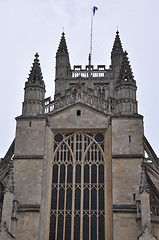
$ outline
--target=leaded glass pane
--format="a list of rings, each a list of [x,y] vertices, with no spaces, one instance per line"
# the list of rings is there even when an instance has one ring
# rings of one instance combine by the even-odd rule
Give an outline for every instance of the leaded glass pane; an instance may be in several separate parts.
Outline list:
[[[73,166],[69,164],[67,168],[67,183],[72,183],[72,178],[73,170]]]
[[[80,240],[80,218],[77,214],[74,219],[74,240]]]
[[[105,230],[104,225],[104,217],[105,216],[101,215],[99,217],[99,240],[101,239],[105,239],[105,233],[104,228]]]
[[[56,210],[57,206],[57,190],[58,189],[54,188],[52,190],[52,195],[51,208],[52,209]]]
[[[85,215],[83,218],[83,240],[88,240],[89,238],[89,219],[88,215]]]
[[[65,235],[65,240],[70,240],[71,238],[71,216],[67,215],[66,218],[66,222]]]
[[[99,181],[98,179],[99,183],[104,183],[104,166],[100,164],[99,167]]]
[[[65,183],[65,165],[63,165],[65,164],[61,165],[60,170],[60,183]]]
[[[61,214],[58,218],[58,227],[57,236],[57,240],[62,240],[63,238],[63,224],[64,218]]]
[[[49,240],[54,240],[55,238],[55,232],[56,220],[56,216],[52,215],[51,214],[50,221],[50,235]]]
[[[89,183],[89,165],[86,164],[84,167],[84,183]]]
[[[92,188],[91,193],[91,210],[96,210],[97,208],[97,190],[94,188]]]
[[[65,192],[63,188],[61,188],[59,192],[59,209],[62,210],[64,209],[64,196]]]
[[[91,240],[96,240],[97,238],[97,219],[96,215],[93,215],[91,218]]]
[[[81,165],[77,164],[79,165],[76,165],[76,183],[80,183],[81,181]]]
[[[97,181],[97,167],[94,163],[91,168],[91,183],[96,183]]]
[[[72,189],[70,188],[67,189],[66,200],[66,210],[71,210],[72,208]]]
[[[88,188],[85,188],[84,191],[84,200],[83,198],[84,204],[84,210],[88,210],[89,208],[89,192]]]
[[[58,181],[58,166],[56,163],[53,167],[53,176],[52,183],[57,183]]]
[[[75,210],[80,210],[80,206],[81,198],[80,199],[81,193],[81,191],[78,187],[75,191]]]

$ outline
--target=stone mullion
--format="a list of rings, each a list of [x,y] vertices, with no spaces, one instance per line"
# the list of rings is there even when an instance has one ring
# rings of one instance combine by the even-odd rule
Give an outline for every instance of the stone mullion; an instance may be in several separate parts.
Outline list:
[[[81,212],[80,216],[81,214],[80,221],[80,236],[81,238],[79,239],[83,240],[83,199],[84,201],[83,197],[84,181],[84,157],[83,159],[84,153],[84,135],[82,132],[82,144],[81,157],[82,155],[81,164],[81,207],[80,212]]]
[[[98,223],[99,209],[99,163],[97,166],[97,240],[99,239],[99,228]]]
[[[89,164],[90,167],[89,168],[90,173],[89,176],[90,176],[89,181],[89,240],[91,240],[91,165]]]
[[[76,152],[76,134],[74,134],[74,138],[72,139],[74,139],[73,148],[73,177],[72,184],[73,182],[72,187],[72,219],[71,223],[72,221],[71,226],[71,240],[74,240],[74,219],[75,203],[75,166],[76,162],[75,164]]]
[[[55,236],[55,240],[57,240],[57,234],[58,226],[58,222],[59,208],[59,196],[60,182],[60,167],[58,164],[58,176],[57,191],[57,204],[56,219],[56,227]],[[61,146],[59,149],[59,158],[60,160],[61,150]]]
[[[64,215],[63,230],[63,240],[65,240],[65,229],[66,215],[66,200],[67,186],[67,166],[65,163],[65,171],[66,169],[65,176],[65,191],[64,206]]]

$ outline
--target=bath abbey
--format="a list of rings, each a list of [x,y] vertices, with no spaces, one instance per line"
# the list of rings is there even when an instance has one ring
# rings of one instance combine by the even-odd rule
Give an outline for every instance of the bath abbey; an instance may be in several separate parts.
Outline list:
[[[90,53],[88,59],[88,64],[84,68],[80,65],[71,66],[66,40],[65,33],[62,34],[56,54],[55,79],[55,89],[54,100],[45,97],[45,84],[40,65],[39,56],[36,52],[29,75],[24,88],[24,100],[22,104],[22,112],[16,118],[16,132],[15,137],[5,156],[0,160],[0,240],[135,240],[154,240],[159,239],[159,160],[144,133],[143,116],[138,113],[138,103],[136,98],[137,84],[133,74],[128,54],[123,48],[119,33],[117,30],[111,53],[111,65],[107,69],[105,65],[92,65]]]

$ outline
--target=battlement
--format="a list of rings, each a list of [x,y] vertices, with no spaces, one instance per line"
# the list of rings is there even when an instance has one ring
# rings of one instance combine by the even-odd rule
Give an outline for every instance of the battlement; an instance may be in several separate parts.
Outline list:
[[[66,90],[66,91],[56,94],[55,93],[55,98],[52,102],[50,97],[45,99],[44,102],[44,111],[45,115],[47,113],[56,112],[63,109],[76,103],[83,103],[97,110],[107,114],[112,114],[114,110],[116,103],[116,99],[115,99],[108,97],[107,99],[103,99],[103,98],[102,94],[101,96],[96,95],[94,91],[92,89],[82,90],[81,91],[80,86],[78,89],[74,89],[74,91],[72,91],[72,88]]]
[[[85,66],[85,70],[84,68],[83,70],[81,65],[75,65],[74,67],[73,65],[72,76],[73,78],[82,77],[86,78],[90,77],[90,76],[94,78],[98,77],[102,78],[100,77],[105,77],[107,70],[105,65],[98,65],[97,68],[94,68],[94,65],[89,65],[91,66],[87,65]]]

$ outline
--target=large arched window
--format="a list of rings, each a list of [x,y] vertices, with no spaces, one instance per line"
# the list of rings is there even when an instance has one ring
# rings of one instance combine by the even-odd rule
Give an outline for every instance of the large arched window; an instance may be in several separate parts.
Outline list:
[[[52,174],[52,191],[51,200],[50,223],[50,236],[49,240],[101,240],[105,240],[105,218],[104,195],[104,170],[105,166],[104,151],[104,135],[101,133],[81,133],[63,134],[59,133],[54,135],[54,154]]]

